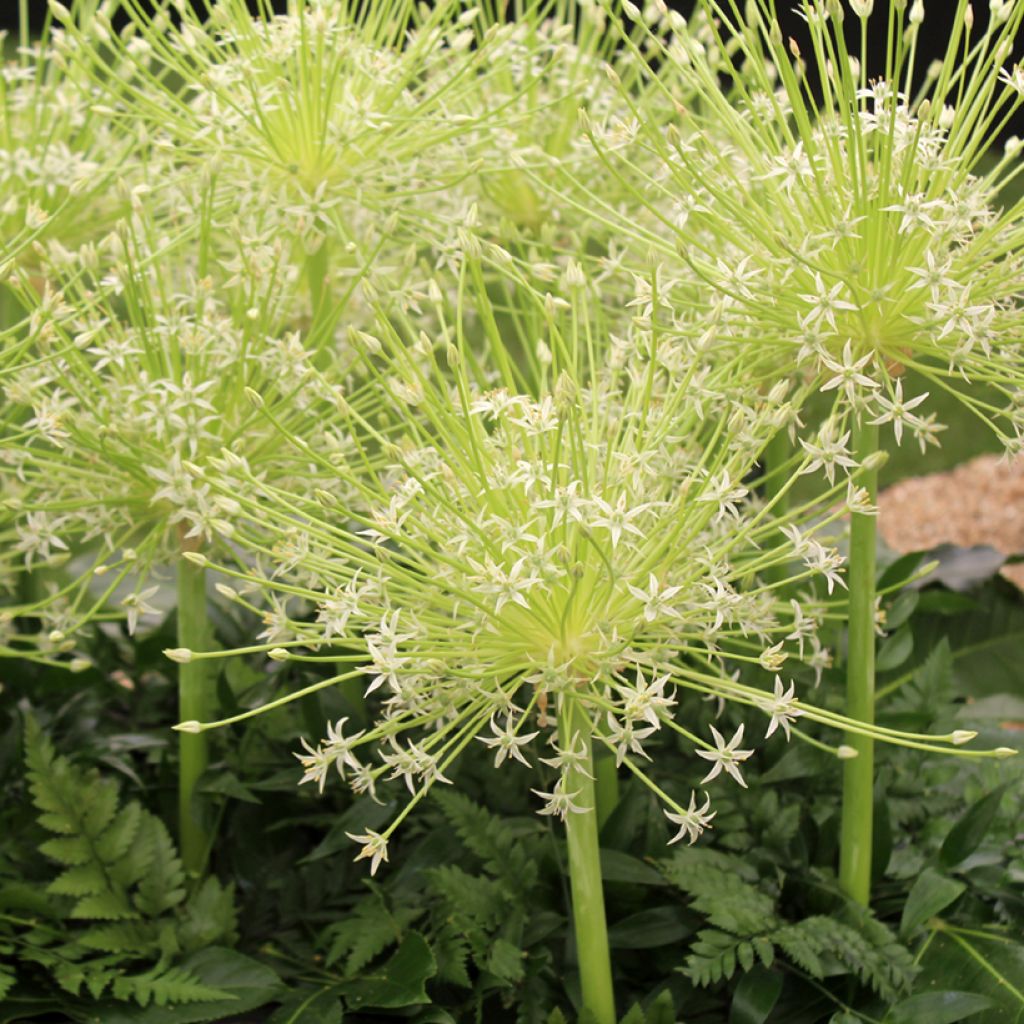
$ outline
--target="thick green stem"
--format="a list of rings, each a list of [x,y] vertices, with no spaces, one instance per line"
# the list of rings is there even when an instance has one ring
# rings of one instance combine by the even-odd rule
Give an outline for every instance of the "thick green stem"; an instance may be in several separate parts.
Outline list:
[[[615,756],[612,752],[599,750],[594,752],[595,797],[598,829],[602,829],[621,799],[617,765]]]
[[[179,841],[183,866],[190,875],[197,876],[204,872],[211,841],[202,803],[195,795],[196,784],[209,762],[208,737],[204,734],[181,733],[179,743]],[[209,649],[210,640],[205,585],[205,570],[183,558],[178,563],[177,639],[179,647],[200,651]],[[216,702],[210,681],[209,662],[201,660],[179,665],[179,721],[209,721],[216,717]]]
[[[593,766],[591,727],[585,711],[571,695],[561,697],[558,718],[559,735],[561,748],[579,750],[581,743],[586,753],[581,762],[568,770],[566,784],[574,805],[584,810],[566,814],[566,825],[572,906],[583,1005],[593,1016],[596,1024],[615,1024],[616,1019],[609,947],[602,884]]]
[[[310,338],[327,353],[333,352],[333,348],[327,344],[328,335],[333,329],[330,319],[333,310],[329,279],[330,265],[330,246],[326,238],[317,250],[306,259],[305,271],[310,292],[311,312]],[[363,689],[365,682],[355,679],[344,684],[346,711],[354,721],[356,728],[365,727],[369,720]],[[323,714],[317,697],[304,705],[305,726],[315,736],[323,729]],[[346,673],[347,665],[339,662],[338,673]]]
[[[870,515],[852,514],[849,571],[849,605],[846,715],[858,721],[873,724],[875,713],[875,607],[876,585],[876,518]],[[873,739],[850,733],[844,741],[857,752],[857,756],[844,762],[839,877],[843,891],[862,905],[867,905],[870,898],[873,820],[874,745]],[[878,427],[860,421],[854,429],[854,457],[861,463],[878,450]],[[862,473],[857,482],[867,489],[873,502],[877,495],[877,469]]]
[[[792,457],[793,449],[787,430],[783,429],[776,434],[765,448],[762,457],[763,468],[766,475],[764,481],[764,497],[767,502],[773,502],[773,512],[780,517],[788,511],[789,495],[785,494],[780,495],[790,478],[780,468]]]

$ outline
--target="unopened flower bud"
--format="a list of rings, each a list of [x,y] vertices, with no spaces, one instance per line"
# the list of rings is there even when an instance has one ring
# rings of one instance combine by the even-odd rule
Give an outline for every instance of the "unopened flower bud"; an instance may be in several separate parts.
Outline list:
[[[846,760],[851,760],[859,756],[859,752],[853,747],[846,745],[840,745],[836,751],[836,755],[839,759]]]
[[[163,650],[164,655],[171,660],[179,664],[189,664],[193,659],[193,653],[191,649],[187,648],[171,648]]]
[[[268,651],[268,657],[272,660],[280,662],[288,660],[289,656],[287,649],[278,647],[279,648],[274,648]]]
[[[189,720],[178,724],[172,727],[175,731],[192,734],[198,734],[203,731],[203,727],[200,722],[193,720]]]
[[[919,25],[924,22],[925,12],[923,0],[914,0],[909,13],[909,23],[912,25]]]
[[[872,13],[874,4],[874,0],[849,0],[851,8],[856,15],[862,18],[868,18]]]
[[[72,673],[80,673],[92,667],[92,660],[86,657],[76,657],[70,661],[69,668]]]
[[[183,558],[192,564],[200,568],[206,568],[209,564],[209,560],[206,555],[201,552],[195,551],[186,551],[182,553]]]
[[[978,736],[978,732],[969,730],[955,730],[951,736],[951,742],[955,745],[962,745],[969,742]]]

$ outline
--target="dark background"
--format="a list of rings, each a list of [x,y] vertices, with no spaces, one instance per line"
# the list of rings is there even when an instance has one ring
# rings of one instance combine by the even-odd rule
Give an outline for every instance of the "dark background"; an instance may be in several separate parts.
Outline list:
[[[951,34],[958,0],[926,0],[927,13],[919,42],[918,70],[922,74],[932,60],[943,56]],[[866,56],[869,75],[877,75],[883,70],[886,41],[886,11],[890,0],[876,0],[874,16],[869,21],[870,32]],[[784,33],[800,41],[806,37],[806,26],[793,10],[797,0],[777,0],[776,7]],[[0,28],[8,28],[13,34],[18,28],[18,0],[0,0]],[[848,0],[843,0],[848,12],[846,23],[849,50],[860,56],[859,20],[848,11]],[[32,30],[38,32],[46,18],[47,0],[27,0]],[[976,20],[974,38],[978,37],[988,18],[988,3],[984,0],[974,0]],[[671,5],[686,15],[692,10],[694,0],[674,0]],[[1004,134],[1024,134],[1024,114]],[[286,10],[287,0],[271,0],[277,10]],[[1021,60],[1024,45],[1019,45],[1013,59]],[[203,9],[204,0],[191,0],[197,9]],[[380,0],[364,0],[369,6]]]

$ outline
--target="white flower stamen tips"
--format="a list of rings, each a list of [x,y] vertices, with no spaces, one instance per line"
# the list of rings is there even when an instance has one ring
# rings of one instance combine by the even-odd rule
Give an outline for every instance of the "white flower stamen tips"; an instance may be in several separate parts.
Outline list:
[[[696,794],[692,791],[688,808],[677,813],[667,810],[663,811],[666,817],[672,824],[680,826],[679,832],[668,841],[668,845],[672,845],[686,836],[689,840],[689,845],[694,844],[705,829],[711,828],[710,823],[718,812],[710,811],[711,802],[709,796],[705,793],[705,800],[701,808],[696,806]]]
[[[490,726],[494,735],[490,737],[477,737],[478,740],[488,747],[495,750],[494,766],[499,768],[508,756],[528,767],[529,763],[521,749],[538,736],[540,732],[534,732],[523,735],[517,735],[516,727],[510,717],[506,718],[505,727],[501,728],[492,716]]]
[[[793,721],[802,715],[803,711],[796,706],[795,686],[791,681],[788,690],[784,688],[780,677],[776,675],[773,696],[756,699],[756,703],[770,718],[765,736],[766,740],[781,726],[787,740],[791,738],[790,728]]]
[[[544,804],[538,813],[542,815],[549,815],[564,820],[569,813],[580,814],[592,812],[592,808],[575,804],[574,800],[579,796],[579,791],[570,793],[566,791],[564,775],[557,780],[552,791],[548,792],[534,789],[530,791],[544,800]]]
[[[370,859],[370,871],[371,875],[375,874],[381,862],[388,863],[388,851],[387,847],[388,841],[386,836],[368,829],[364,834],[345,833],[349,838],[360,844],[362,848],[356,856],[354,860]]]
[[[744,788],[748,787],[740,772],[739,765],[753,755],[754,751],[739,749],[739,745],[742,741],[745,727],[741,723],[728,743],[714,726],[710,727],[716,746],[714,750],[696,750],[697,755],[714,763],[707,775],[701,780],[702,784],[715,779],[723,770]]]

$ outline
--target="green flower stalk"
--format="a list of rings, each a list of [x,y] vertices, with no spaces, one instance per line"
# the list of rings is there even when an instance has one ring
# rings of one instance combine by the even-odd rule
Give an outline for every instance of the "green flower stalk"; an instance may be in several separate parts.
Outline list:
[[[693,792],[686,804],[661,791],[644,770],[645,742],[662,730],[684,737],[710,765],[703,784],[721,777],[743,784],[745,722],[728,739],[715,728],[707,740],[676,718],[678,690],[723,700],[767,715],[767,734],[804,735],[794,724],[800,719],[930,750],[954,749],[971,734],[928,738],[858,723],[804,702],[781,677],[787,657],[821,668],[829,659],[815,634],[826,604],[811,594],[787,595],[816,581],[830,590],[840,579],[841,556],[821,539],[847,508],[845,481],[831,488],[824,505],[804,505],[779,521],[740,483],[787,412],[774,392],[754,407],[734,401],[748,382],[744,365],[688,359],[673,336],[638,324],[617,361],[596,338],[583,285],[562,313],[537,297],[548,318],[551,385],[529,380],[492,337],[485,371],[459,320],[411,346],[383,323],[365,361],[385,405],[406,413],[406,423],[386,431],[353,410],[347,424],[356,456],[332,468],[342,484],[362,496],[343,522],[330,495],[262,484],[229,454],[201,476],[216,494],[230,471],[241,508],[234,539],[263,569],[222,568],[245,588],[267,588],[285,600],[281,639],[245,649],[277,660],[335,665],[341,651],[350,668],[257,709],[216,722],[184,721],[179,730],[198,733],[272,710],[304,695],[355,678],[363,680],[377,717],[366,729],[347,733],[345,720],[329,725],[326,739],[299,754],[306,780],[323,787],[333,768],[359,793],[375,794],[386,779],[402,779],[412,797],[386,828],[353,836],[374,871],[388,856],[388,843],[402,821],[475,739],[493,749],[496,767],[548,745],[555,783],[538,791],[541,813],[567,820],[582,985],[588,1009],[610,1020],[605,925],[594,889],[597,826],[590,744],[611,751],[617,763],[654,790],[681,839],[695,840],[713,819],[710,799]],[[170,656],[189,663],[227,654],[176,650]],[[282,438],[316,458],[304,438],[284,428]],[[266,571],[286,546],[290,554],[274,574]],[[841,758],[852,752],[813,741]],[[862,509],[863,497],[853,488],[848,499]]]
[[[995,1],[983,26],[966,0],[958,0],[947,52],[917,82],[918,37],[926,24],[923,4],[852,5],[852,13],[838,0],[800,0],[806,30],[796,40],[784,41],[770,3],[701,0],[692,26],[677,17],[671,34],[647,39],[658,50],[655,80],[667,93],[692,97],[677,125],[646,118],[644,142],[664,163],[643,194],[664,225],[661,233],[633,231],[634,243],[671,264],[679,261],[709,287],[695,302],[691,291],[665,295],[665,302],[713,325],[727,352],[740,345],[774,361],[780,374],[803,379],[835,397],[849,427],[800,443],[822,466],[853,468],[870,459],[875,427],[891,426],[897,444],[907,433],[923,447],[937,443],[942,425],[922,407],[928,394],[905,394],[904,383],[915,379],[955,396],[1000,438],[1010,453],[1022,448],[1024,226],[1020,201],[1007,206],[1002,198],[1021,170],[1019,140],[1010,140],[1001,159],[988,156],[1024,99],[1024,72],[1007,64],[1024,15],[1024,3]],[[866,549],[874,543],[871,525],[859,518],[854,525],[859,556],[851,570],[850,715],[869,721],[873,714],[874,572]],[[871,780],[863,759],[848,775],[840,874],[849,893],[866,902],[869,869],[859,851],[870,832]],[[865,54],[869,17],[885,19],[886,46],[879,75],[848,51],[844,23],[852,17]]]

